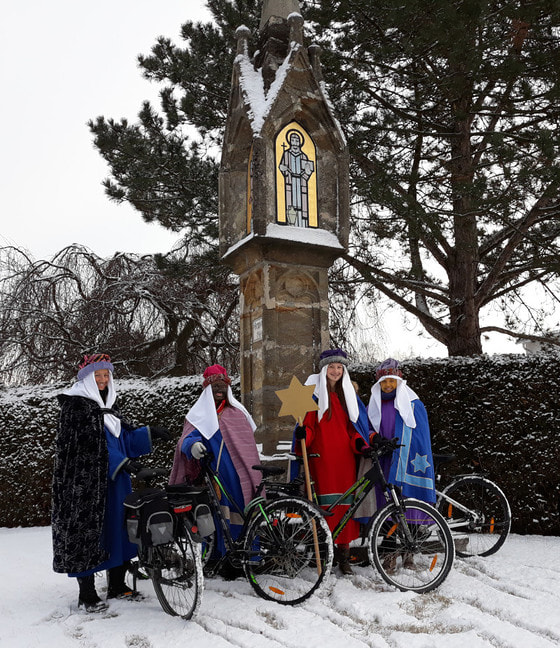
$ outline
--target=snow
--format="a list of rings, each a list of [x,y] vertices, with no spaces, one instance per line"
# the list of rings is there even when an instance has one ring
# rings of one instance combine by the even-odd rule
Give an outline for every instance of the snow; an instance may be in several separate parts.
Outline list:
[[[338,239],[333,233],[323,229],[317,228],[307,228],[269,223],[267,225],[266,237],[300,242],[312,245],[318,245],[342,250],[344,249]]]
[[[278,224],[274,223],[268,223],[265,237],[260,237],[252,232],[229,248],[223,256],[224,259],[233,252],[254,238],[268,238],[286,240],[336,249],[342,251],[344,248],[339,241],[335,234],[326,230],[318,228],[308,228]]]
[[[272,105],[276,99],[279,91],[283,84],[288,71],[291,54],[296,45],[292,43],[289,51],[283,62],[277,71],[274,81],[267,92],[265,91],[262,70],[255,70],[247,54],[241,54],[237,56],[235,62],[239,65],[240,75],[240,83],[249,104],[248,113],[254,135],[259,134]]]
[[[160,607],[149,582],[140,582],[140,588],[147,597],[141,602],[112,601],[106,615],[87,614],[77,609],[77,587],[74,580],[51,571],[50,527],[0,530],[0,554],[3,558],[0,585],[0,645],[12,648],[99,648],[183,648],[189,646],[200,648],[263,648],[340,648],[549,648],[560,644],[560,537],[512,535],[496,555],[485,558],[457,559],[449,577],[437,591],[426,594],[403,593],[386,586],[371,567],[355,567],[355,576],[339,577],[335,572],[321,592],[299,606],[287,607],[259,599],[244,579],[228,582],[219,578],[207,579],[201,607],[196,617],[189,621],[166,615]],[[105,582],[103,577],[98,580],[98,590],[104,595]]]

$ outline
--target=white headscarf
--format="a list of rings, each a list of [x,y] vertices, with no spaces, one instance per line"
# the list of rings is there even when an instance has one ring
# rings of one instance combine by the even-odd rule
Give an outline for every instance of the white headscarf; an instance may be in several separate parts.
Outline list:
[[[305,385],[315,385],[314,395],[318,398],[318,420],[320,421],[329,407],[329,398],[328,391],[327,372],[328,364],[321,368],[320,373],[310,375],[306,380]],[[342,387],[350,420],[354,423],[358,420],[359,414],[359,409],[356,391],[350,379],[346,366],[343,365]]]
[[[96,382],[95,381],[95,372],[91,372],[82,379],[73,384],[72,387],[62,392],[64,394],[70,396],[81,396],[94,401],[102,408],[111,408],[116,400],[116,394],[114,386],[112,373],[109,369],[109,375],[108,390],[106,402],[103,401]],[[121,432],[121,422],[119,418],[109,413],[104,413],[104,425],[112,435],[118,438]]]
[[[186,420],[194,426],[206,439],[210,439],[219,429],[219,422],[212,390],[212,385],[208,384],[204,389],[201,395],[193,406],[186,415]],[[248,411],[233,395],[230,384],[227,388],[227,402],[244,413],[254,433],[257,427]]]
[[[371,387],[371,394],[368,406],[368,416],[372,424],[375,431],[379,432],[381,420],[381,389],[380,384],[384,379],[389,378],[395,379],[397,383],[394,405],[406,425],[411,428],[416,428],[416,423],[411,402],[419,398],[415,392],[406,384],[406,380],[399,376],[393,375],[384,375]]]

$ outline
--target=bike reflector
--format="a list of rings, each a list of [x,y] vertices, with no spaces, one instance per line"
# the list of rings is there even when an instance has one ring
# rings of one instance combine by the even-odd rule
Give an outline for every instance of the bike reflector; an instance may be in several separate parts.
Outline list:
[[[394,524],[388,532],[386,536],[387,538],[391,537],[396,530],[398,525],[396,524]]]
[[[269,586],[269,590],[276,594],[281,595],[285,595],[285,592],[282,590],[278,588],[273,586]]]

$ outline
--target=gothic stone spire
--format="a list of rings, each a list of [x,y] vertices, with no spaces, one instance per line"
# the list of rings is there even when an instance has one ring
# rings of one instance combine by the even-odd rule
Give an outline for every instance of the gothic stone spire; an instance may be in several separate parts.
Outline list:
[[[271,18],[278,18],[286,20],[292,12],[301,13],[298,0],[264,0],[261,17],[260,27],[260,31],[264,31],[263,30]]]

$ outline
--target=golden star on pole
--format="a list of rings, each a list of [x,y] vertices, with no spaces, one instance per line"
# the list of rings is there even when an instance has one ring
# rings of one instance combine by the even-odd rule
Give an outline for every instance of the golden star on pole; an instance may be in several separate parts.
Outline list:
[[[300,423],[307,412],[318,410],[318,406],[313,397],[315,385],[302,385],[300,381],[293,375],[289,388],[281,390],[275,392],[282,403],[278,416],[293,416],[296,421]]]

